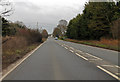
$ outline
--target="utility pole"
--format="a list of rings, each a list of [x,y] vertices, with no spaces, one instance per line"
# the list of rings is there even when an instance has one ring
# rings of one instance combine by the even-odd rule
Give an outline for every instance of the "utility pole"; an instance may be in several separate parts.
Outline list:
[[[36,28],[38,29],[38,21],[37,24]]]
[[[40,27],[40,33],[42,33],[42,27]]]

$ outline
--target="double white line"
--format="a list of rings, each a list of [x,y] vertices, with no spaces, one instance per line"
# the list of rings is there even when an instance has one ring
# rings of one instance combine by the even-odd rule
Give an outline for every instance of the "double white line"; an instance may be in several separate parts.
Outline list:
[[[105,69],[102,67],[101,66],[97,66],[97,68],[101,69],[103,71],[115,78],[118,80],[120,80],[120,78],[116,75]],[[96,59],[93,60],[103,60],[103,59],[101,59],[101,58],[94,56],[88,53],[85,53],[87,55],[96,58]],[[88,61],[88,59],[85,57],[77,53],[75,53],[78,56],[85,60]],[[75,52],[73,50],[76,50],[74,48],[71,47],[69,47],[70,48],[73,49],[73,50],[70,50],[71,52]],[[77,50],[78,52],[83,53],[82,51],[79,50]],[[69,49],[67,47],[65,47],[65,49]],[[117,67],[120,68],[119,66],[115,66]],[[64,44],[65,45],[65,44]],[[67,45],[66,46],[67,46]],[[105,65],[104,65],[105,66]]]
[[[120,78],[114,74],[109,71],[105,69],[100,66],[97,66],[97,67],[110,75],[118,80],[120,80]]]
[[[83,56],[79,55],[81,54],[76,53],[76,55],[82,58],[83,58],[83,59],[88,61],[88,59]]]

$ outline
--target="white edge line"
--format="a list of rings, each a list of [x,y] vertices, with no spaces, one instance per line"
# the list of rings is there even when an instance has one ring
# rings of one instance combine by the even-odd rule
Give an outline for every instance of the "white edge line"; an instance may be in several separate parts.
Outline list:
[[[97,67],[110,75],[118,80],[120,80],[120,78],[112,73],[108,71],[100,66],[97,66]]]
[[[15,66],[13,68],[0,78],[0,82],[9,74],[14,70],[23,62],[29,57],[37,50],[39,49],[37,48],[40,48],[46,41],[45,42],[41,44],[35,49],[27,56],[22,60]]]
[[[88,61],[88,59],[82,56],[77,53],[76,54],[76,55],[82,58],[83,58],[83,59]]]

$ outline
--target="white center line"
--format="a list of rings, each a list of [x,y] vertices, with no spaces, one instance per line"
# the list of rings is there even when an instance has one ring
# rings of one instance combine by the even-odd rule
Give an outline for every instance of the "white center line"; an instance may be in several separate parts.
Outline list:
[[[120,73],[116,73],[116,75],[120,75]]]
[[[65,45],[60,45],[63,46]]]
[[[117,68],[120,68],[120,67],[116,65]]]
[[[72,52],[75,52],[71,50],[69,50]]]
[[[88,59],[84,57],[77,53],[76,54],[76,55],[82,58],[83,58],[83,59],[88,61]]]
[[[97,67],[110,75],[119,80],[120,80],[120,78],[112,73],[108,71],[100,66],[97,66]]]
[[[82,51],[78,50],[77,51],[82,53]]]
[[[68,49],[66,46],[65,49]]]
[[[102,65],[100,66],[109,67],[115,67],[115,65]]]
[[[74,48],[70,47],[70,48],[74,50]]]
[[[98,59],[89,59],[92,60],[100,60]]]
[[[100,60],[104,60],[100,58],[99,58],[88,53],[85,53],[88,55]]]

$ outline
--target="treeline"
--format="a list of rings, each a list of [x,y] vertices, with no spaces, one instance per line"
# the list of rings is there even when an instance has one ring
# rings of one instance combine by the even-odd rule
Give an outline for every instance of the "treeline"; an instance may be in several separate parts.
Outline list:
[[[46,30],[45,29],[41,32],[37,29],[31,29],[26,27],[23,23],[18,21],[14,23],[12,22],[10,22],[4,18],[2,18],[2,68],[4,69],[16,61],[21,58],[29,52],[34,49],[44,41],[48,36],[48,34]]]
[[[33,42],[41,42],[42,38],[47,38],[48,36],[48,32],[44,29],[41,34],[40,31],[37,29],[31,29],[26,27],[23,22],[20,22],[18,21],[14,23],[12,22],[10,22],[4,18],[2,18],[2,36],[4,37],[8,36],[12,37],[10,36],[14,37],[15,36],[22,37],[26,38],[30,43],[30,41]]]
[[[82,14],[78,14],[76,17],[71,20],[70,20],[67,31],[66,35],[67,37],[72,39],[87,40],[100,40],[101,37],[104,37],[117,39],[118,37],[118,26],[120,26],[120,2],[117,2],[116,4],[113,2],[89,2],[85,4],[85,7]]]

